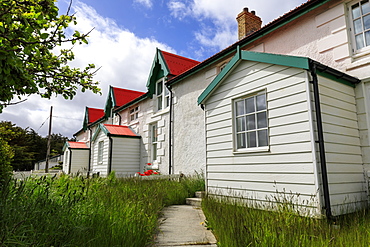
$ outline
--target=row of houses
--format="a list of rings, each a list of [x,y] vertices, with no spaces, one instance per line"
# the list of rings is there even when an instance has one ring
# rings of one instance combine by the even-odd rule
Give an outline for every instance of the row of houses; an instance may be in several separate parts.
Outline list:
[[[114,170],[119,175],[125,176],[151,169],[157,170],[162,174],[190,174],[196,171],[205,174],[208,193],[251,198],[263,204],[276,193],[292,193],[299,196],[297,203],[310,209],[311,214],[330,217],[368,206],[368,172],[370,168],[369,146],[370,100],[370,0],[353,1],[341,0],[310,0],[261,28],[262,20],[253,12],[246,8],[237,16],[239,40],[225,49],[202,62],[196,61],[157,49],[146,85],[148,92],[139,92],[111,87],[104,109],[87,108],[83,128],[76,134],[77,142],[66,143],[64,157],[64,172],[71,173],[86,171],[105,175]]]

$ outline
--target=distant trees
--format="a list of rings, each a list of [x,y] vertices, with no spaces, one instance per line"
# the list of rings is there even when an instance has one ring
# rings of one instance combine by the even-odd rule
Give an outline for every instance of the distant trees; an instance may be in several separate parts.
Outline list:
[[[11,166],[12,170],[29,170],[33,169],[35,162],[46,158],[47,144],[47,137],[41,137],[37,132],[32,129],[23,129],[8,121],[2,121],[0,124],[0,142],[9,143],[7,147],[0,144],[0,156],[4,151],[4,158],[0,157],[0,161],[0,165],[6,163]],[[63,146],[68,139],[60,134],[51,134],[51,147],[52,149],[51,156],[62,153]]]

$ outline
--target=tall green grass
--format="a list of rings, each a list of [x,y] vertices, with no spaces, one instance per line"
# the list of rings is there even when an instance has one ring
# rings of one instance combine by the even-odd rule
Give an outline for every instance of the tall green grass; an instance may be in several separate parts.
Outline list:
[[[133,246],[146,246],[150,244],[157,227],[158,217],[162,208],[168,205],[184,203],[185,199],[193,194],[198,190],[204,189],[204,180],[200,177],[186,177],[180,181],[164,179],[144,180],[139,178],[121,179],[114,178],[114,174],[106,178],[91,178],[63,176],[59,178],[53,177],[30,178],[23,180],[9,180],[6,187],[0,193],[0,246]]]
[[[202,206],[207,219],[207,226],[212,229],[218,241],[218,246],[225,247],[256,246],[363,246],[370,246],[370,214],[368,209],[351,214],[338,217],[335,222],[329,222],[325,219],[321,219],[299,216],[297,211],[293,210],[294,205],[288,205],[279,207],[277,211],[273,211],[259,210],[251,207],[246,203],[239,200],[232,200],[225,198],[208,197],[204,198]]]

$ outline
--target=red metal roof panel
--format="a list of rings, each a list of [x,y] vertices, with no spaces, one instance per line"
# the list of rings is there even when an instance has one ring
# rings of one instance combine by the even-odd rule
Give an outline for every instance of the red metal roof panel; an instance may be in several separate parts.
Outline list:
[[[129,136],[138,136],[137,134],[133,132],[133,131],[130,127],[126,126],[118,125],[104,124],[104,126],[110,134],[114,135]]]
[[[187,58],[170,53],[163,51],[161,51],[164,59],[167,65],[169,70],[170,70],[170,74],[175,75],[175,76],[180,74],[189,69],[200,63],[200,62]]]
[[[90,108],[88,106],[87,110],[88,108],[88,124],[92,123],[98,120],[102,117],[104,116],[104,109]]]
[[[113,87],[112,86],[113,90],[114,96],[116,103],[115,107],[118,107],[124,105],[146,93],[142,92],[131,90]]]
[[[68,141],[68,144],[70,148],[75,149],[88,149],[88,147],[85,142],[78,142]]]

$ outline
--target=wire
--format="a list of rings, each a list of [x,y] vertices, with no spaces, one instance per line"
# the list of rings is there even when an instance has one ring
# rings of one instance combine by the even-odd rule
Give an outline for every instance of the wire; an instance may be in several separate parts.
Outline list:
[[[37,132],[42,128],[40,127],[44,127],[43,126],[49,118],[48,116],[46,119],[37,130],[36,132]]]

